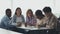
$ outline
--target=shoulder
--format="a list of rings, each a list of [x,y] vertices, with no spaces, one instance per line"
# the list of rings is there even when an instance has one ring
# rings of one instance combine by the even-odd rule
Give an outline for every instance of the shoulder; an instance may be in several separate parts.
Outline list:
[[[16,19],[16,15],[12,15],[14,16],[11,18]]]
[[[20,16],[25,17],[23,15]]]
[[[21,15],[22,18],[25,18],[23,17],[25,16]]]
[[[0,20],[2,21],[6,21],[7,20],[7,16],[5,16]]]
[[[16,15],[13,15],[13,17],[16,17]]]
[[[57,17],[55,15],[51,16],[55,19],[57,19]]]

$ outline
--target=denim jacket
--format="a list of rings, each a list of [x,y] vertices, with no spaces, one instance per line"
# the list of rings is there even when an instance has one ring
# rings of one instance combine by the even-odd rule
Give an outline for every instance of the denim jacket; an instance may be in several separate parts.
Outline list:
[[[11,28],[10,20],[12,19],[10,18],[6,15],[2,18],[0,26],[1,26],[2,28],[9,29],[10,26]]]

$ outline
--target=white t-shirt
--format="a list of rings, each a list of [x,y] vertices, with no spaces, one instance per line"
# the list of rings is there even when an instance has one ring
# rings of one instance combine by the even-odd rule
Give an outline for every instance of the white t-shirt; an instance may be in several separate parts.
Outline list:
[[[23,22],[22,17],[20,16],[16,18],[16,22]]]
[[[37,24],[41,25],[44,24],[45,24],[45,16],[44,18],[40,20],[41,19],[37,19]]]

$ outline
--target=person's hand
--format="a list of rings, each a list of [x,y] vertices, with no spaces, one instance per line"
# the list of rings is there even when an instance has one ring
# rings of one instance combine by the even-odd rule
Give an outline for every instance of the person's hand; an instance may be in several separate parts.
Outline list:
[[[19,22],[17,23],[17,27],[21,27],[22,24]]]
[[[40,25],[37,23],[36,24],[36,28],[39,28]]]
[[[50,29],[50,26],[48,25],[46,25],[46,28]]]

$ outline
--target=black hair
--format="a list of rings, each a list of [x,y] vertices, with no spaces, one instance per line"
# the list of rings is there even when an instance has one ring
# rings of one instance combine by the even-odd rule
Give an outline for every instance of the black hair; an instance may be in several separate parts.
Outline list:
[[[43,10],[44,13],[51,13],[51,11],[52,11],[50,7],[44,7]]]
[[[43,16],[42,11],[40,10],[36,10],[35,15],[38,16]]]
[[[19,8],[21,11],[21,8],[19,7],[17,7],[15,12],[15,16],[17,14],[16,12]]]
[[[44,16],[41,10],[36,10],[35,15],[40,17],[43,18]]]
[[[5,13],[7,14],[8,11],[10,11],[12,10],[8,8],[8,10],[7,8]]]

